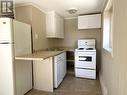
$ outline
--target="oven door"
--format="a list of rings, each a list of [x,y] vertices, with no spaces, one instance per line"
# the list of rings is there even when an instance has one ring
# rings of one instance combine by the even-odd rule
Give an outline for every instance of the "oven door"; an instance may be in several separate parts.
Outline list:
[[[79,52],[75,52],[75,67],[77,68],[81,68],[92,69],[96,69],[96,52],[81,52],[77,51]]]

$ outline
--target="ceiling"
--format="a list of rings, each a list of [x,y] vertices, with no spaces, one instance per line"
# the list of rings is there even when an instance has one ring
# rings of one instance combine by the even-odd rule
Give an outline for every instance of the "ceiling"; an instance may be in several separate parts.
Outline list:
[[[68,18],[77,16],[79,14],[84,14],[93,13],[100,12],[102,11],[106,0],[15,0],[16,4],[17,5],[28,4],[32,4],[36,5],[39,8],[45,12],[51,11],[55,11],[65,18]],[[78,9],[77,13],[72,15],[73,14],[69,14],[67,10],[71,8],[76,8]]]

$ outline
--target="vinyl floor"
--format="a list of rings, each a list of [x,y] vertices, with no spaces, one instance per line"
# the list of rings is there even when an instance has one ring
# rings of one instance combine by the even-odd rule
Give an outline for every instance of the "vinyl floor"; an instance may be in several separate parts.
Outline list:
[[[68,72],[65,78],[64,79],[64,80],[61,84],[57,89],[55,89],[53,93],[49,92],[47,92],[35,90],[34,89],[32,90],[28,93],[25,95],[102,95],[100,84],[99,80],[98,79],[96,80],[85,79],[79,78],[75,78],[74,73],[72,73]]]

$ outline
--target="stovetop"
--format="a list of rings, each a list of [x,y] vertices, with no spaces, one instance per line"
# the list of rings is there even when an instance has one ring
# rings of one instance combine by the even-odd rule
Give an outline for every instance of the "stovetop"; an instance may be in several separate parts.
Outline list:
[[[95,46],[95,39],[82,39],[78,40],[78,49],[77,47],[76,51],[82,51],[80,52],[85,51],[89,51],[87,52],[92,51],[90,52],[95,51],[96,51]]]
[[[96,49],[94,48],[77,48],[76,51],[96,51]]]

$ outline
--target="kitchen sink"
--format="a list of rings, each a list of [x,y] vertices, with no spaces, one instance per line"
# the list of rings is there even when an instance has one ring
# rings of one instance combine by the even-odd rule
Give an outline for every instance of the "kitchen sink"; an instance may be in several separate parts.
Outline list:
[[[65,49],[61,48],[47,48],[46,51],[63,51]]]

